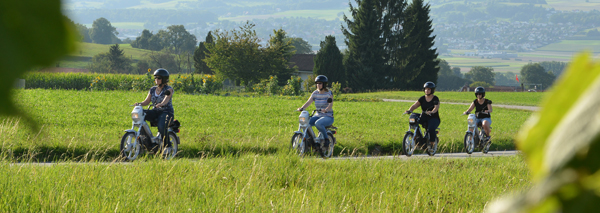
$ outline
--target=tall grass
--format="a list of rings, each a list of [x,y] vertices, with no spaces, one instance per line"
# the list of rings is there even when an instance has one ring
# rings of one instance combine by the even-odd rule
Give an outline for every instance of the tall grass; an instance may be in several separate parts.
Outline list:
[[[16,161],[25,161],[31,158],[37,161],[54,161],[58,160],[81,161],[97,160],[104,161],[112,161],[118,154],[118,149],[123,130],[131,128],[131,104],[142,101],[148,92],[112,91],[36,90],[18,90],[15,96],[19,106],[38,122],[42,128],[40,132],[28,132],[26,125],[7,122],[6,117],[1,121],[9,123],[2,129],[17,129],[1,137],[10,137],[10,140],[5,140],[1,152]],[[293,111],[302,105],[305,100],[270,97],[243,97],[200,95],[188,95],[175,92],[174,97],[175,116],[182,124],[180,136],[181,140],[181,158],[190,158],[236,155],[247,153],[266,155],[288,150],[292,134],[298,129],[298,112]],[[408,127],[408,116],[401,115],[412,103],[374,102],[338,102],[334,103],[335,117],[335,126],[339,127],[335,155],[340,156],[372,155],[377,153],[389,155],[400,153],[401,141]],[[440,115],[442,119],[440,135],[440,152],[461,152],[463,148],[462,141],[467,128],[466,117],[460,114],[468,107],[446,104],[441,106]],[[492,150],[514,150],[513,137],[531,112],[496,108],[493,114]],[[157,128],[152,128],[155,134]]]
[[[508,191],[521,190],[530,187],[528,171],[521,156],[484,158],[450,159],[419,159],[406,161],[397,159],[365,159],[325,160],[310,158],[301,159],[294,155],[281,153],[273,156],[243,155],[239,157],[214,158],[210,159],[164,161],[151,158],[130,164],[98,163],[85,164],[69,163],[48,165],[0,163],[0,192],[0,211],[5,212],[188,212],[396,212],[481,212],[489,200]]]

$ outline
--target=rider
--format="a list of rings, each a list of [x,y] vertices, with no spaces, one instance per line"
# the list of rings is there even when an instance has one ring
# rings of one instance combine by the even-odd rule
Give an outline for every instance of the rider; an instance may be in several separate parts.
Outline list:
[[[420,123],[422,124],[426,123],[429,125],[426,127],[430,137],[430,142],[432,147],[434,144],[437,132],[436,131],[441,122],[438,111],[439,110],[440,102],[438,97],[434,95],[436,85],[430,81],[429,81],[424,84],[423,88],[425,95],[420,97],[405,113],[410,114],[415,109],[420,106],[422,111],[420,118]]]
[[[174,116],[174,109],[172,103],[172,97],[174,91],[172,87],[168,85],[169,73],[166,69],[160,68],[154,71],[154,80],[156,85],[151,88],[146,98],[143,102],[137,103],[135,105],[145,106],[152,102],[155,107],[151,110],[144,110],[145,114],[145,120],[153,122],[153,121],[157,121],[158,129],[161,135],[161,140],[167,147],[171,147],[171,143],[167,134],[168,126],[173,122]]]
[[[483,128],[485,133],[486,141],[490,140],[490,135],[491,131],[490,127],[492,122],[490,113],[492,112],[492,101],[484,98],[485,96],[485,89],[480,86],[475,89],[475,94],[476,98],[467,110],[462,114],[469,114],[475,107],[476,121],[477,124],[482,123]]]
[[[299,111],[303,111],[307,107],[314,101],[316,107],[318,111],[309,121],[309,125],[318,127],[317,128],[323,137],[324,136],[325,141],[323,145],[328,148],[330,142],[327,135],[327,131],[325,127],[332,125],[334,121],[332,108],[333,102],[333,96],[331,91],[327,89],[328,79],[325,75],[319,75],[315,78],[315,82],[317,89],[311,95],[307,101],[302,107],[297,109]]]

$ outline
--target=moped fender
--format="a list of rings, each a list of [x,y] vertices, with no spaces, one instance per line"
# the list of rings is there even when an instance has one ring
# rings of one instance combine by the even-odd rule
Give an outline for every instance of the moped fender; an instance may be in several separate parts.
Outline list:
[[[176,134],[177,133],[171,130],[169,130],[169,133],[172,133],[170,132],[174,133],[177,138],[177,144],[180,144],[180,139],[178,135]]]
[[[470,133],[473,134],[473,132],[468,130],[467,132],[466,130],[466,133]]]
[[[296,131],[293,133],[304,134],[300,131]]]
[[[127,129],[129,130],[124,130],[124,132],[128,132],[129,134],[129,132],[134,133],[136,133],[136,131],[132,129]]]

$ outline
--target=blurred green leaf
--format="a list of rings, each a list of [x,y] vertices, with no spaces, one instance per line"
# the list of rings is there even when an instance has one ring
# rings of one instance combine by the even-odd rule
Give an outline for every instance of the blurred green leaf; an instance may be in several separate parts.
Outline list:
[[[9,92],[12,88],[16,79],[24,75],[26,71],[37,66],[48,66],[63,56],[75,49],[75,30],[70,28],[66,19],[61,12],[61,0],[10,0],[6,1],[0,1],[0,47],[2,47],[2,51],[0,51],[0,72],[9,83],[0,84],[0,90]],[[12,93],[10,92],[0,100],[0,114],[7,115],[24,115],[21,111],[17,109],[12,101]]]
[[[556,83],[550,94],[544,100],[541,105],[541,110],[530,118],[517,136],[517,147],[524,152],[534,180],[538,180],[548,174],[549,169],[548,165],[544,164],[545,158],[544,154],[547,147],[547,139],[567,113],[573,106],[580,97],[590,86],[600,73],[600,69],[596,68],[594,70],[594,65],[590,60],[591,55],[587,52],[576,57],[573,63],[567,68],[567,72]]]
[[[542,105],[542,110],[532,116],[517,137],[519,148],[523,150],[532,173],[536,185],[525,194],[507,198],[492,203],[487,210],[493,212],[595,212],[600,206],[600,154],[600,119],[600,68],[600,64],[591,62],[589,52],[577,57],[567,70],[563,78],[559,80]]]

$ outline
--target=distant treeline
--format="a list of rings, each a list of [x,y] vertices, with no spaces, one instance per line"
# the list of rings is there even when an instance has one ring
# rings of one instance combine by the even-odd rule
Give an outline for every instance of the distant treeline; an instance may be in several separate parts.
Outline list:
[[[550,21],[554,23],[569,23],[567,22],[575,23],[583,25],[593,25],[597,26],[600,21],[600,11],[596,10],[593,10],[589,12],[566,13],[562,13],[554,14],[550,17]]]
[[[71,14],[70,17],[82,23],[91,23],[98,18],[103,17],[113,22],[150,22],[154,23],[163,22],[170,24],[186,23],[211,22],[217,21],[218,16],[215,14],[206,10],[169,10],[147,9],[80,9],[76,10],[69,10],[65,13]]]

